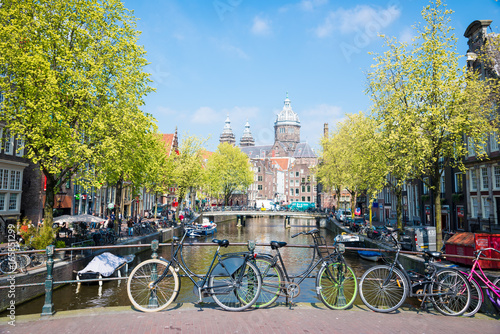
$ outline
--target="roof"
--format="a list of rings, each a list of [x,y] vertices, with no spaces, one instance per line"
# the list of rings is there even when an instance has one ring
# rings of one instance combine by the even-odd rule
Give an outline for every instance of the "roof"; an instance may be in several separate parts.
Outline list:
[[[260,146],[255,146],[241,147],[241,151],[245,153],[251,159],[262,159],[266,157],[269,153],[271,150],[273,146],[271,145],[264,145]]]
[[[445,243],[447,244],[463,246],[469,246],[474,247],[475,243],[474,237],[474,233],[467,232],[463,232],[461,233],[457,233],[448,239]]]
[[[279,171],[280,170],[284,170],[284,171],[288,170],[290,159],[291,158],[271,158],[272,164],[278,166]]]
[[[174,134],[162,134],[162,140],[165,144],[166,152],[168,156],[170,155],[173,147]]]
[[[301,143],[297,144],[293,157],[296,158],[317,158],[316,154],[314,152],[308,143],[304,142],[305,143]]]

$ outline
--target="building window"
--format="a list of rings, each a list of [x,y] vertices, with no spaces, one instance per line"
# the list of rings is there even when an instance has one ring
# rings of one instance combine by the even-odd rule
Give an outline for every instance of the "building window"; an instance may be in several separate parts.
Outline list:
[[[429,189],[427,185],[428,179],[429,178],[425,178],[423,184],[423,194],[427,194],[429,193]]]
[[[5,131],[4,144],[4,153],[7,154],[12,155],[13,153],[14,138],[10,135],[10,131],[8,130]]]
[[[472,217],[476,218],[478,213],[478,201],[476,197],[471,197],[471,217]]]
[[[481,190],[487,190],[488,188],[488,172],[487,167],[481,167]]]
[[[261,171],[261,167],[259,167],[261,166],[257,167],[257,172],[260,173]]]
[[[307,187],[307,192],[310,192],[311,191],[311,187],[309,184]]]
[[[263,181],[263,179],[262,175],[259,175],[258,177],[258,181]]]
[[[3,193],[0,193],[0,211],[5,211],[5,195],[7,194]]]
[[[467,147],[468,151],[468,155],[469,157],[474,156],[474,142],[473,138],[468,137],[467,140],[468,144]]]
[[[499,149],[498,140],[498,136],[496,132],[493,132],[490,136],[490,145],[491,151],[498,151]]]
[[[310,196],[308,196],[307,199],[308,202],[312,201],[311,200]]]
[[[295,173],[296,178],[297,177],[299,177],[299,173],[297,170]]]
[[[477,191],[477,177],[475,168],[470,170],[471,184],[471,191]]]
[[[302,200],[304,203],[305,199],[305,196],[302,196]]]
[[[17,202],[18,194],[10,194],[9,205],[9,209],[10,211],[14,211],[17,210]]]
[[[294,190],[292,189],[290,189],[290,195],[293,196],[294,192]]]
[[[258,185],[258,190],[262,190],[263,188],[263,186],[262,185]]]
[[[302,192],[305,192],[305,186],[302,186]]]
[[[481,197],[482,215],[482,217],[488,219],[490,216],[490,201],[489,201],[487,196],[483,196],[484,197]]]
[[[295,185],[299,186],[297,185],[299,185],[299,180],[295,180]]]
[[[295,191],[295,192],[298,196],[299,192],[299,188],[296,188]]]
[[[441,175],[440,180],[440,192],[444,194],[445,192],[445,180],[444,175]]]
[[[7,190],[8,188],[9,174],[9,170],[5,169],[3,170],[3,174],[2,189],[3,189]]]
[[[461,193],[463,190],[463,174],[461,173],[455,173],[455,177],[454,192],[457,193]]]
[[[24,155],[24,140],[19,138],[18,138],[16,142],[16,156],[21,157]]]
[[[500,166],[494,166],[494,188],[496,189],[500,189]]]

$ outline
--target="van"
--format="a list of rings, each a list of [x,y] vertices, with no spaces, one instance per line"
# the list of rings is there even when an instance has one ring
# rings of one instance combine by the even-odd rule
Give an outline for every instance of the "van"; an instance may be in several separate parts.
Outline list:
[[[351,216],[352,216],[351,211],[347,210],[345,210],[341,209],[337,211],[336,216],[337,220],[340,222],[341,222],[345,221],[346,217]]]

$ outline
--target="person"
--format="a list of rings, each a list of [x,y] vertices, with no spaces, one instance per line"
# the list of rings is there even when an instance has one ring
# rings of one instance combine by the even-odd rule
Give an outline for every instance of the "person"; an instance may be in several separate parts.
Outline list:
[[[65,222],[63,222],[62,226],[59,232],[60,233],[65,233],[66,237],[71,238],[72,236],[72,231],[67,227],[67,223]]]
[[[133,234],[133,220],[131,219],[130,218],[127,222],[128,232],[128,236],[132,236]]]
[[[113,230],[114,228],[114,222],[111,218],[110,220],[109,218],[107,226],[108,229]]]

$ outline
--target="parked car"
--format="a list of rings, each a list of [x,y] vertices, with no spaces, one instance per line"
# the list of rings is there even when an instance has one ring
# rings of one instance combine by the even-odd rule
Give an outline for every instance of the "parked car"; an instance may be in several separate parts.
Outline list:
[[[351,222],[350,229],[351,231],[355,232],[359,232],[360,228],[365,224],[365,222],[364,218],[358,217],[357,217]]]
[[[336,213],[336,219],[340,222],[344,222],[347,215],[348,216],[352,216],[351,211],[347,210],[339,209]]]

